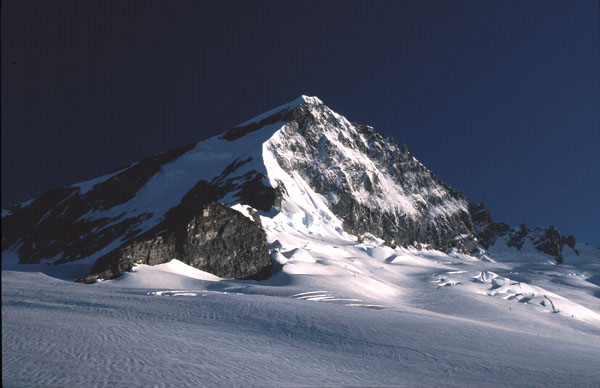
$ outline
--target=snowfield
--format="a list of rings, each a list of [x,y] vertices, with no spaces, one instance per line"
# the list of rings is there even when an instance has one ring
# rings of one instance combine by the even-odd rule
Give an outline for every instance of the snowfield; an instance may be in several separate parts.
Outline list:
[[[280,272],[265,282],[221,279],[176,261],[156,266],[139,265],[119,279],[84,285],[58,279],[68,270],[30,266],[2,273],[2,349],[3,387],[185,387],[296,387],[337,386],[412,387],[416,386],[473,387],[598,387],[600,382],[600,311],[597,260],[586,259],[596,248],[582,246],[579,267],[546,263],[499,263],[469,256],[414,249],[394,249],[379,245],[377,241],[357,243],[340,236],[326,236],[300,230],[279,237]],[[303,247],[288,248],[300,240]]]

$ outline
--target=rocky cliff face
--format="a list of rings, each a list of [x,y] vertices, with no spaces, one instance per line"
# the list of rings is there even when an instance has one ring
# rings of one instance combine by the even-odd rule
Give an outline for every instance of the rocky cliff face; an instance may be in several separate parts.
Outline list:
[[[523,224],[516,228],[501,222],[494,221],[489,211],[483,203],[475,204],[470,202],[470,211],[474,225],[474,232],[478,239],[479,244],[482,248],[487,249],[498,244],[506,244],[506,246],[521,250],[527,242],[537,250],[553,258],[559,263],[563,262],[562,254],[565,247],[575,249],[576,240],[573,235],[566,236],[562,236],[556,227],[552,226],[541,228],[537,228],[529,229]],[[578,255],[577,249],[575,252]]]
[[[80,280],[88,284],[100,279],[113,279],[130,270],[134,264],[147,264],[152,265],[161,264],[175,258],[187,264],[224,278],[230,278],[264,280],[271,275],[271,263],[266,244],[265,232],[260,226],[260,220],[252,220],[231,208],[215,203],[210,203],[201,208],[199,214],[192,216],[186,221],[182,219],[169,219],[144,235],[98,259],[94,265],[89,276]]]
[[[285,126],[265,144],[265,149],[274,155],[279,166],[284,170],[297,172],[312,189],[326,198],[330,209],[343,221],[345,230],[356,235],[370,233],[392,244],[426,244],[436,249],[447,250],[453,247],[465,252],[473,252],[477,247],[472,231],[473,227],[468,209],[468,202],[462,195],[443,183],[411,155],[405,146],[376,132],[370,127],[351,123],[315,98],[284,115],[287,119]]]
[[[79,280],[87,282],[118,277],[135,263],[158,264],[176,258],[195,267],[222,277],[265,279],[272,272],[261,217],[272,217],[284,208],[299,208],[288,189],[294,184],[297,195],[308,194],[309,202],[323,202],[331,216],[340,220],[344,231],[356,235],[371,234],[391,244],[418,244],[441,250],[455,249],[468,253],[487,248],[501,240],[518,249],[528,238],[537,249],[559,259],[564,245],[574,246],[574,239],[562,237],[555,228],[530,230],[513,228],[494,221],[485,206],[471,204],[463,195],[446,185],[414,158],[403,144],[377,133],[370,127],[353,123],[331,110],[317,98],[303,97],[252,119],[214,138],[147,158],[123,169],[86,182],[52,190],[38,198],[2,211],[2,239],[3,261],[9,252],[22,264],[41,263],[57,265],[76,262],[89,263],[90,273]],[[302,216],[306,221],[313,217],[331,218],[315,205]]]
[[[142,224],[153,216],[153,210],[149,208],[134,214],[111,214],[106,211],[126,203],[135,197],[136,193],[155,175],[160,172],[162,166],[174,160],[195,146],[189,145],[141,160],[126,168],[91,181],[69,187],[56,188],[31,201],[14,206],[2,213],[2,252],[12,247],[18,253],[19,261],[24,264],[47,262],[58,264],[83,259],[101,250],[114,241],[126,240],[133,237],[141,231]],[[97,211],[106,215],[99,217],[85,217],[85,215]]]

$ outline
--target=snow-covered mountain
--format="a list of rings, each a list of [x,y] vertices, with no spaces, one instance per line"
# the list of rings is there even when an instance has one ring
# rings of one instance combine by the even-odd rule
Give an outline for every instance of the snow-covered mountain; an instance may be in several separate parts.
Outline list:
[[[556,228],[513,227],[494,220],[485,205],[473,203],[438,179],[400,144],[329,110],[318,98],[303,96],[208,140],[153,156],[102,177],[52,191],[2,212],[2,349],[4,386],[181,386],[220,387],[345,386],[551,387],[598,386],[600,349],[600,250],[560,235]]]
[[[264,219],[273,220],[281,213],[294,224],[316,231],[323,228],[359,237],[372,235],[391,246],[423,246],[447,252],[451,249],[472,254],[491,247],[497,242],[520,249],[525,230],[515,231],[493,220],[483,204],[476,205],[442,182],[409,153],[405,145],[374,131],[371,127],[352,123],[330,109],[316,97],[301,97],[245,122],[216,137],[144,159],[120,170],[86,182],[51,190],[38,198],[12,207],[2,213],[2,240],[3,262],[12,259],[20,263],[77,264],[75,273],[85,282],[114,278],[131,269],[133,263],[160,264],[176,258],[195,267],[223,277],[264,279],[271,275],[270,238],[264,231]],[[564,238],[552,227],[532,241],[534,247],[560,261],[564,245],[575,249],[574,237]]]

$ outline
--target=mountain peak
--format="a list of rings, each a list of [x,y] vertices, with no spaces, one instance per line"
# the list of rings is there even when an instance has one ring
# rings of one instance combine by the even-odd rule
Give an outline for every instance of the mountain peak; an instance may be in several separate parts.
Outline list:
[[[233,127],[222,136],[223,139],[231,141],[240,138],[247,134],[255,131],[267,125],[286,120],[295,109],[301,106],[309,105],[310,106],[319,106],[324,104],[317,96],[312,96],[301,95],[301,96],[292,101],[269,110],[242,123]]]
[[[243,127],[257,123],[274,116],[279,116],[288,112],[304,104],[315,105],[322,105],[324,102],[315,96],[311,96],[301,95],[301,96],[285,104],[276,107],[256,116],[242,123],[235,126],[234,128],[238,128]]]
[[[376,132],[370,127],[349,122],[345,117],[327,108],[319,98],[302,95],[296,99],[260,115],[214,138],[146,158],[122,170],[82,183],[52,190],[31,202],[9,209],[2,217],[2,249],[11,251],[15,260],[21,263],[78,263],[78,278],[88,281],[113,278],[132,268],[134,263],[158,264],[174,257],[221,277],[264,278],[271,273],[268,245],[283,233],[305,233],[352,240],[372,236],[393,246],[423,246],[444,251],[455,250],[472,254],[504,242],[507,248],[535,248],[559,259],[565,244],[574,250],[575,238],[563,237],[554,229],[531,233],[496,223],[484,206],[474,206],[463,196],[446,185],[409,153],[405,146]],[[237,252],[233,262],[228,257],[230,250]],[[215,246],[226,246],[232,249],[214,250]],[[227,225],[227,233],[220,230]]]
[[[316,96],[310,96],[302,95],[296,100],[301,100],[304,102],[302,103],[307,103],[313,105],[322,105],[324,104],[323,101]]]

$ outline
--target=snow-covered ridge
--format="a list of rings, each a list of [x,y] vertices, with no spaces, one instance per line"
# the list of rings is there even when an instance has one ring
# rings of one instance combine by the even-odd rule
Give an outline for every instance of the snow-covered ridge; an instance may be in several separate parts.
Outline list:
[[[239,124],[234,127],[241,127],[260,122],[262,120],[283,111],[289,111],[294,109],[303,104],[309,104],[313,105],[322,104],[324,103],[317,97],[313,97],[302,95],[296,99],[286,104],[281,105],[265,112]]]
[[[3,250],[11,249],[24,262],[44,262],[65,263],[74,261],[91,263],[140,239],[150,240],[171,227],[164,226],[169,214],[193,211],[179,208],[195,203],[193,212],[202,215],[201,207],[211,202],[223,203],[254,221],[256,209],[263,215],[263,225],[277,219],[290,218],[279,223],[309,229],[314,233],[360,236],[371,235],[391,245],[408,246],[415,244],[443,250],[477,251],[477,232],[472,223],[472,213],[468,200],[442,182],[409,153],[405,146],[374,131],[371,127],[353,123],[329,108],[317,97],[301,96],[295,100],[266,112],[219,136],[142,160],[122,170],[69,187],[56,189],[37,199],[3,212],[3,229],[8,230],[3,236]]]

